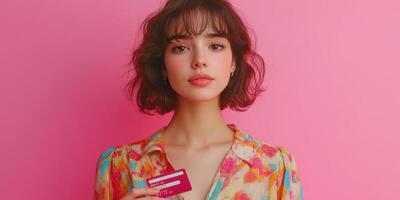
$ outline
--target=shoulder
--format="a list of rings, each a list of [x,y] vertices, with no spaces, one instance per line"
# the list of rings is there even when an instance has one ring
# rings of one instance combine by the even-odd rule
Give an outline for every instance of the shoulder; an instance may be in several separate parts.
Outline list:
[[[121,145],[115,145],[110,147],[105,150],[103,150],[98,158],[98,165],[109,165],[113,163],[118,163],[118,165],[124,164],[129,162],[127,161],[134,161],[136,162],[142,159],[143,156],[148,150],[157,149],[161,142],[160,139],[160,134],[158,130],[148,137],[140,139]]]
[[[144,156],[146,152],[153,149],[157,149],[160,144],[160,134],[157,132],[149,137],[122,145],[118,145],[112,146],[102,151],[97,161],[96,171],[94,199],[119,199],[125,195],[133,186],[138,187],[146,186],[139,174],[139,179],[135,179],[134,174],[140,170],[145,169],[140,166],[146,163],[142,161],[148,160]]]
[[[105,188],[107,188],[108,182],[112,181],[116,181],[123,176],[128,176],[130,168],[130,165],[132,165],[132,159],[137,160],[141,158],[141,152],[142,146],[146,143],[146,139],[138,141],[123,145],[116,146],[112,146],[102,151],[100,155],[97,160],[96,169],[96,190],[98,190],[98,193],[104,193]]]
[[[258,138],[256,138],[249,134],[245,134],[245,137],[247,137],[249,141],[253,143],[254,153],[254,157],[256,157],[260,159],[264,164],[267,164],[271,166],[275,166],[279,168],[283,168],[296,167],[292,165],[295,165],[294,157],[290,151],[284,146],[279,145],[270,143],[265,141]]]
[[[282,183],[283,193],[281,193],[285,196],[290,197],[290,199],[302,200],[302,187],[300,182],[300,178],[296,162],[294,157],[292,153],[285,147],[272,144],[262,141],[263,140],[253,139],[254,145],[255,157],[259,158],[265,167],[267,167],[278,173],[278,182]],[[281,199],[287,199],[286,198]]]
[[[99,157],[97,162],[101,164],[102,163],[108,164],[112,161],[115,162],[127,160],[128,157],[132,157],[136,160],[141,156],[145,148],[148,139],[142,139],[133,142],[121,145],[115,145],[108,148],[107,149],[102,151]]]
[[[135,158],[135,155],[140,155],[136,151],[140,152],[142,144],[145,143],[145,140],[141,140],[133,143],[117,146],[113,146],[103,150],[98,158],[96,168],[95,191],[94,195],[96,199],[118,199],[124,195],[128,191],[132,184],[131,183],[130,171],[132,163],[130,158]]]

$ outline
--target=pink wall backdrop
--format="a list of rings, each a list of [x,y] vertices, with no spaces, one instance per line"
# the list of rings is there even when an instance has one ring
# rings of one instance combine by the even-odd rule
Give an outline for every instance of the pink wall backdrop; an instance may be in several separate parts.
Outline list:
[[[400,161],[398,154],[400,142],[400,91],[399,28],[400,14],[398,1],[342,0],[331,1],[309,0],[297,1],[231,0],[247,23],[251,26],[257,37],[257,49],[265,58],[268,68],[265,84],[268,89],[247,112],[239,113],[228,110],[224,111],[227,123],[235,123],[243,130],[269,143],[286,146],[296,159],[303,186],[305,199],[312,200],[361,199],[399,199]],[[133,43],[137,40],[138,25],[148,13],[160,7],[162,0],[125,0],[115,1],[95,0],[33,1],[6,0],[0,2],[0,87],[1,91],[0,116],[1,149],[0,184],[2,199],[91,199],[93,190],[95,165],[100,153],[113,145],[120,145],[149,136],[154,131],[169,121],[171,114],[164,116],[147,116],[138,112],[137,108],[129,103],[123,92],[127,69]]]

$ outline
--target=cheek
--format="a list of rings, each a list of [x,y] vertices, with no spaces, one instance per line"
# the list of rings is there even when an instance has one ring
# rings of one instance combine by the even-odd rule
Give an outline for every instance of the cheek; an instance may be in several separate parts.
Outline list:
[[[176,57],[166,55],[164,59],[164,61],[166,68],[174,68],[176,66],[180,65],[182,61],[181,59],[177,59]]]
[[[224,76],[228,75],[229,77],[232,65],[232,57],[230,53],[226,53],[226,54],[219,55],[213,59],[214,63],[213,65],[215,66],[219,66],[215,69],[217,69],[220,76]]]
[[[166,56],[164,60],[168,76],[170,80],[175,79],[179,79],[179,77],[184,78],[183,76],[185,73],[185,66],[188,65],[188,61],[184,57],[172,56]]]

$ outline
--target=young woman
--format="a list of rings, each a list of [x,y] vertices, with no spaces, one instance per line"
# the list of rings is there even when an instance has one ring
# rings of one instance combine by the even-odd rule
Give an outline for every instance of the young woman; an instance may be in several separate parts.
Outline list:
[[[239,111],[245,111],[262,91],[261,84],[264,77],[264,61],[252,48],[251,41],[246,27],[229,2],[222,0],[168,0],[162,9],[149,16],[144,22],[143,27],[144,35],[142,43],[134,52],[132,60],[136,75],[127,85],[128,94],[132,97],[137,86],[136,101],[142,112],[154,111],[163,114],[173,111],[173,116],[168,125],[161,127],[148,138],[106,150],[98,160],[97,167],[94,200],[113,199],[158,199],[158,191],[148,187],[145,179],[184,168],[188,175],[193,190],[167,198],[172,199],[201,200],[244,199],[270,200],[274,199],[297,200],[302,199],[302,190],[294,158],[285,148],[263,142],[242,131],[234,124],[225,124],[221,111],[227,107]]]

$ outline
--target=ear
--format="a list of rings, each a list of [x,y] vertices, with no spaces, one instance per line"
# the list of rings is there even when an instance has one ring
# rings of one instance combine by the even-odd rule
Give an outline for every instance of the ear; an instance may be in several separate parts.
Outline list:
[[[234,72],[236,69],[236,65],[234,59],[232,62],[231,72]]]

